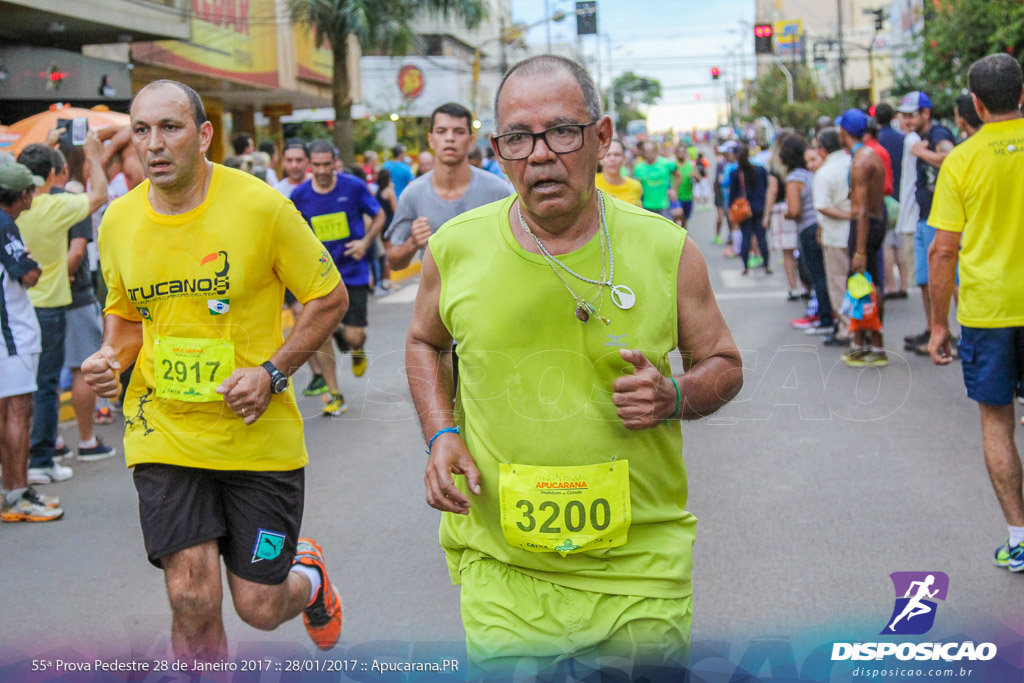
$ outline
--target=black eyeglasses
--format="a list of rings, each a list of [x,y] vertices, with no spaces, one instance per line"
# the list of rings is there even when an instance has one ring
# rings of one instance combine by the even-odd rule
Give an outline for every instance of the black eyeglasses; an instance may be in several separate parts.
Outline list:
[[[504,159],[510,161],[522,160],[532,155],[537,139],[543,139],[548,148],[556,154],[564,154],[577,151],[583,147],[583,135],[584,129],[597,123],[597,119],[586,124],[562,124],[537,133],[525,132],[514,132],[493,137],[499,154]]]

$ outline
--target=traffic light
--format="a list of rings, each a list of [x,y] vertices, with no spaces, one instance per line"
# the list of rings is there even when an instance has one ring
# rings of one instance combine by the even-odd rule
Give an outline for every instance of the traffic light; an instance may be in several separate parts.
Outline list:
[[[711,67],[710,72],[711,76],[713,80],[718,80],[721,74],[720,68],[716,67]]]
[[[755,54],[773,54],[773,28],[771,24],[754,25],[755,45]]]
[[[588,35],[595,35],[598,33],[597,26],[597,4],[596,0],[578,0],[576,4],[577,32],[577,36]]]

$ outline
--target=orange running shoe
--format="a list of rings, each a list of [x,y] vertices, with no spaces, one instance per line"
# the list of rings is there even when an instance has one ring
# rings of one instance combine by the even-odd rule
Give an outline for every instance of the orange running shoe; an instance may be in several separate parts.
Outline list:
[[[322,548],[310,538],[300,538],[297,542],[296,554],[293,563],[314,567],[321,575],[321,586],[313,600],[306,607],[303,614],[303,622],[310,637],[318,648],[325,651],[333,648],[339,639],[342,629],[343,617],[341,600],[333,588],[327,576]]]

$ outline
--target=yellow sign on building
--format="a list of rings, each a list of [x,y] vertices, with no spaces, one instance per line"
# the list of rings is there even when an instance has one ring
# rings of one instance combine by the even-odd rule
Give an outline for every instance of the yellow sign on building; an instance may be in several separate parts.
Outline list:
[[[773,35],[776,52],[783,54],[789,53],[799,49],[803,38],[803,29],[802,20],[784,20],[774,22],[773,27]]]
[[[277,39],[274,0],[192,0],[192,37],[190,41],[164,41],[148,43],[134,43],[133,58],[143,62],[162,65],[194,73],[245,83],[276,88],[279,84],[277,53]]]
[[[316,47],[314,31],[305,24],[298,24],[293,27],[293,38],[295,46],[298,70],[297,77],[301,79],[327,84],[332,83],[333,59],[330,43],[326,40],[321,47]]]

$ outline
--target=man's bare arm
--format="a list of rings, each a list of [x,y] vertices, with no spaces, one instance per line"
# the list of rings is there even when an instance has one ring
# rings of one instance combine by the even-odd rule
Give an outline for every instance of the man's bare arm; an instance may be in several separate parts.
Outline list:
[[[927,142],[922,140],[914,145],[911,149],[911,153],[935,168],[939,168],[943,162],[945,158],[954,147],[953,143],[947,140],[940,141],[937,145],[937,149],[934,151],[929,150]]]
[[[742,358],[720,309],[711,286],[705,261],[697,246],[687,238],[680,261],[677,280],[677,308],[679,349],[683,358],[685,373],[676,377],[682,397],[682,409],[679,418],[685,420],[702,418],[715,412],[737,395],[743,386]]]
[[[386,213],[381,209],[373,218],[369,229],[364,238],[369,245],[380,235],[383,230],[386,219]]]
[[[934,363],[942,365],[947,364],[952,360],[948,346],[951,339],[948,319],[950,303],[954,288],[961,233],[937,229],[936,235],[929,249],[928,255],[929,277],[928,287],[931,300],[932,328],[929,343],[929,349]]]
[[[418,249],[414,241],[411,238],[400,244],[388,244],[386,248],[386,254],[389,267],[393,270],[400,270],[407,267],[412,260]]]
[[[866,264],[866,252],[870,221],[868,211],[868,193],[869,165],[862,161],[855,161],[851,166],[850,174],[851,194],[851,203],[857,207],[852,216],[856,221],[856,234],[855,238],[856,250],[854,256],[855,262],[858,257],[864,257],[864,264]],[[864,273],[864,265],[859,269],[854,265],[853,270]]]
[[[429,441],[441,429],[454,428],[451,353],[452,338],[440,317],[439,309],[441,286],[440,274],[428,248],[424,255],[422,274],[413,315],[406,341],[406,371],[412,396],[421,424],[425,441]],[[433,442],[424,477],[427,504],[436,509],[459,514],[468,514],[472,502],[454,484],[452,474],[465,474],[468,488],[477,495],[480,491],[481,483],[480,473],[462,438],[457,433],[445,432]]]
[[[321,347],[333,330],[337,328],[348,307],[349,301],[347,291],[343,283],[339,282],[337,286],[325,296],[313,299],[305,303],[292,331],[284,343],[269,360],[283,373],[290,376],[300,367]]]
[[[125,369],[136,361],[143,343],[142,323],[128,320],[112,314],[106,314],[105,319],[103,345],[111,348],[121,369]]]
[[[71,240],[68,252],[67,263],[69,276],[73,277],[78,269],[82,261],[86,254],[88,240],[83,237],[76,237]]]
[[[87,135],[83,150],[85,154],[88,173],[87,175],[89,183],[87,193],[90,203],[89,212],[93,213],[108,202],[108,184],[105,170],[101,162],[102,145],[95,131],[90,130]]]
[[[406,369],[411,392],[426,440],[440,429],[454,426],[452,403],[453,391],[450,352],[452,345],[451,335],[441,320],[439,310],[441,283],[440,274],[429,250],[424,253],[422,274],[412,319],[407,333],[406,350]]]
[[[105,318],[103,343],[100,349],[82,362],[81,371],[86,383],[100,398],[116,398],[121,394],[120,374],[136,360],[143,343],[142,323],[128,320],[109,313]]]

